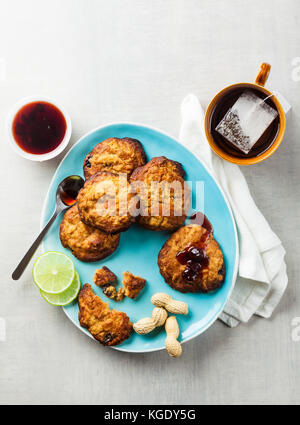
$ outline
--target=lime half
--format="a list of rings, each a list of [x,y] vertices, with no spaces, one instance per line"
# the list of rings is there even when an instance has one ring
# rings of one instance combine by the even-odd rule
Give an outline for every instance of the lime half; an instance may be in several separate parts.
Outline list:
[[[50,294],[57,294],[64,291],[72,284],[75,274],[75,269],[72,260],[66,255],[62,253],[49,251],[41,255],[36,261],[33,267],[33,277],[34,281],[40,290],[44,291]]]
[[[80,288],[81,285],[79,276],[77,272],[78,271],[75,271],[75,275],[72,283],[69,288],[68,288],[64,291],[58,294],[50,294],[46,292],[42,291],[40,291],[40,292],[42,296],[49,304],[57,306],[65,306],[69,304],[74,300],[77,298]]]

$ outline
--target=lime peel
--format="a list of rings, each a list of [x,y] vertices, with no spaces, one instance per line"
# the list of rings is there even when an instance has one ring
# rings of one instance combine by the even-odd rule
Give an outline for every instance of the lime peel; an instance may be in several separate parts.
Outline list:
[[[80,278],[77,271],[75,271],[75,275],[72,283],[69,288],[68,287],[65,291],[58,294],[50,294],[44,291],[40,290],[41,296],[50,304],[56,306],[65,306],[69,304],[76,299],[80,290],[81,285]]]

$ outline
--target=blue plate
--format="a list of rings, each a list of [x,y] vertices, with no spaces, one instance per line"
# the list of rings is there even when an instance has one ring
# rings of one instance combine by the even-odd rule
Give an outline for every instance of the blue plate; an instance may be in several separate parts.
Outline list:
[[[62,247],[59,237],[59,228],[62,217],[58,218],[44,240],[43,247],[44,251],[61,251],[72,257],[82,283],[92,283],[94,292],[104,300],[108,301],[100,289],[93,284],[93,275],[96,269],[105,265],[112,269],[121,283],[122,279],[122,272],[128,270],[147,279],[146,287],[142,292],[137,300],[126,299],[119,303],[109,300],[110,306],[127,313],[133,323],[144,317],[151,317],[153,306],[150,301],[151,296],[157,292],[165,292],[175,299],[184,301],[188,304],[190,313],[186,316],[177,316],[181,332],[180,337],[181,342],[187,341],[201,334],[215,321],[223,309],[235,283],[238,265],[238,245],[235,224],[230,208],[220,188],[212,176],[201,162],[192,153],[171,137],[160,131],[142,125],[126,123],[116,123],[95,129],[80,139],[67,154],[59,166],[53,178],[45,200],[42,218],[42,226],[46,223],[52,214],[55,206],[55,197],[57,186],[66,176],[74,174],[83,175],[82,165],[85,155],[98,143],[110,137],[129,137],[137,139],[142,142],[148,158],[164,155],[181,163],[186,171],[186,180],[192,182],[193,204],[194,209],[200,209],[195,204],[196,181],[202,182],[196,191],[203,193],[201,206],[205,206],[205,213],[214,226],[214,236],[219,243],[223,251],[226,265],[226,278],[223,287],[214,293],[206,294],[183,294],[172,289],[164,282],[157,265],[157,256],[163,244],[170,235],[165,232],[153,232],[134,225],[126,232],[121,235],[121,242],[119,247],[113,255],[101,261],[94,263],[84,263],[79,261],[66,249]],[[163,349],[165,344],[165,331],[155,332],[142,337],[133,332],[131,337],[115,349],[130,352],[147,352]],[[76,301],[64,308],[67,317],[83,332],[90,336],[86,329],[81,327],[78,320],[78,305]]]

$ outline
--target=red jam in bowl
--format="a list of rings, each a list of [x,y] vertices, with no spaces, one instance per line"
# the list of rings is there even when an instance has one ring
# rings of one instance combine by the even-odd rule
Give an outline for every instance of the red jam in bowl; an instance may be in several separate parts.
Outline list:
[[[24,105],[17,113],[13,121],[12,128],[14,138],[19,147],[27,153],[39,155],[48,153],[56,149],[62,142],[66,133],[67,125],[65,117],[57,107],[50,103],[43,101],[38,101]]]

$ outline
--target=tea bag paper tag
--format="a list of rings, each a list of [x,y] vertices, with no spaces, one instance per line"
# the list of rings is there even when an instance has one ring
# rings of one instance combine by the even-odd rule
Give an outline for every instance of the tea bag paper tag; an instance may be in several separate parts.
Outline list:
[[[277,98],[283,109],[285,114],[287,115],[290,110],[291,110],[291,106],[285,97],[280,93],[276,90],[269,90],[272,91]]]

